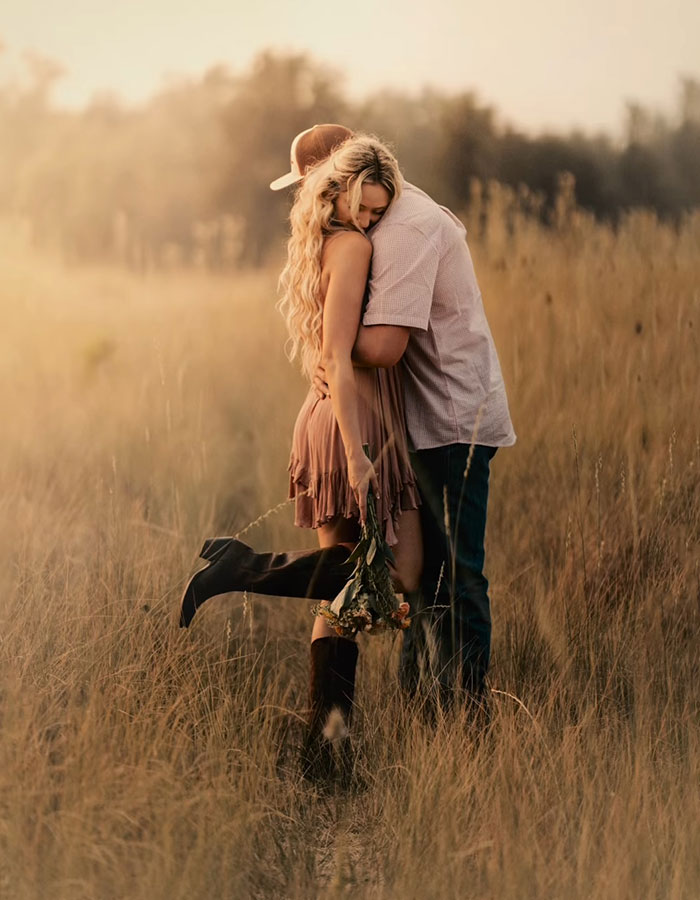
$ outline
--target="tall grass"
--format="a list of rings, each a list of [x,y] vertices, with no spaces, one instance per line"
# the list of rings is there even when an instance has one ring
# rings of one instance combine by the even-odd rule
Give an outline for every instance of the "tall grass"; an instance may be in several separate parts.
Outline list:
[[[285,498],[290,431],[306,387],[283,357],[284,329],[274,310],[276,272],[218,276],[186,271],[136,276],[117,269],[73,268],[31,252],[5,232],[0,305],[1,536],[0,731],[0,896],[12,899],[362,896],[370,898],[695,898],[700,890],[698,598],[700,578],[700,378],[700,216],[689,217],[677,231],[638,211],[613,231],[563,203],[557,229],[547,231],[523,213],[527,200],[493,192],[488,218],[470,222],[472,250],[507,384],[519,444],[495,456],[486,552],[494,617],[493,730],[477,741],[458,712],[430,724],[400,697],[395,682],[397,646],[387,637],[362,641],[354,731],[362,790],[324,797],[300,780],[296,752],[303,731],[310,618],[306,602],[236,595],[211,600],[186,633],[176,627],[178,596],[204,536],[237,531]],[[288,505],[246,534],[257,547],[313,545],[313,534],[294,530]]]

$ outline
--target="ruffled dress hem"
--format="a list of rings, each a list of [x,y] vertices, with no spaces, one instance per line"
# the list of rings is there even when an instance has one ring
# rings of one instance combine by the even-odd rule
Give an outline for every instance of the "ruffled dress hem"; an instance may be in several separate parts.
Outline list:
[[[350,486],[346,469],[336,469],[330,472],[313,473],[299,460],[292,457],[289,466],[290,479],[289,498],[295,500],[295,526],[317,529],[337,517],[359,519],[359,509],[355,495]],[[381,493],[377,503],[378,520],[383,523],[386,542],[393,547],[398,541],[399,519],[403,511],[417,509],[420,505],[420,496],[414,479],[408,477],[404,480],[392,470],[381,472],[381,466],[378,475]]]

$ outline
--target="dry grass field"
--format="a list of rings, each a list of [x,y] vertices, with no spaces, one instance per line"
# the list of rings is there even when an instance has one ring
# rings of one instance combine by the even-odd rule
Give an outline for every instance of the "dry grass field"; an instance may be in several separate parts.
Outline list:
[[[0,897],[15,900],[172,900],[200,898],[537,898],[697,898],[700,894],[699,580],[700,576],[700,214],[675,231],[644,211],[630,215],[616,232],[564,207],[558,229],[548,231],[510,206],[507,194],[492,209],[484,235],[469,241],[506,379],[518,443],[494,458],[486,552],[494,617],[493,730],[476,743],[457,712],[430,726],[399,695],[395,681],[397,645],[390,636],[362,640],[355,727],[361,790],[322,796],[299,777],[296,749],[303,732],[310,617],[306,601],[232,595],[211,600],[187,632],[177,628],[178,598],[205,536],[236,532],[285,499],[290,431],[306,386],[283,357],[284,326],[274,308],[276,273],[130,272],[116,268],[72,267],[32,252],[9,224],[2,231],[0,362],[0,529]],[[294,529],[288,504],[245,533],[256,548],[312,546],[315,536]]]

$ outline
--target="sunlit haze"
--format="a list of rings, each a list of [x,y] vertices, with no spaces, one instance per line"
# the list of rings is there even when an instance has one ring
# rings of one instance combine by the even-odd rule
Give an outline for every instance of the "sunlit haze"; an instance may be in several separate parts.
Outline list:
[[[700,74],[700,4],[695,0],[588,0],[586,4],[536,0],[526,5],[512,0],[488,4],[446,0],[417,4],[358,0],[344,7],[311,0],[295,3],[271,0],[247,3],[212,0],[121,0],[76,0],[58,5],[32,0],[8,0],[0,20],[0,74],[4,80],[22,73],[22,54],[29,49],[61,62],[67,70],[56,86],[55,99],[64,106],[83,106],[94,93],[110,91],[127,102],[142,102],[173,76],[197,77],[213,64],[221,63],[242,72],[262,48],[309,52],[314,59],[336,67],[350,96],[357,97],[383,87],[414,91],[427,84],[447,91],[474,90],[482,102],[493,104],[505,120],[528,130],[581,128],[617,132],[623,118],[626,102],[633,100],[668,113],[675,105],[680,76]]]

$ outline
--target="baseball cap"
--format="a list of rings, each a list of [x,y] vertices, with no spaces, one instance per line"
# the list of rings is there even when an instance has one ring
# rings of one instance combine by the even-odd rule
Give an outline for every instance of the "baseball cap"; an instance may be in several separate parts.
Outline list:
[[[338,146],[353,135],[352,131],[342,125],[334,124],[319,124],[298,134],[293,140],[290,151],[291,171],[270,183],[271,190],[279,190],[301,180],[309,167],[325,159]]]

